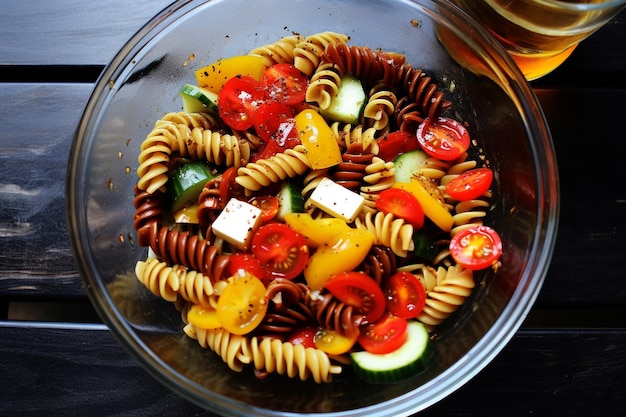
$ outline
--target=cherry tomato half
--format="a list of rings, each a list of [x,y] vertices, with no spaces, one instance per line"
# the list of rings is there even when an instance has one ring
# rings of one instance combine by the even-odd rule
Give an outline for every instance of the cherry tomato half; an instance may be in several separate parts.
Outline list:
[[[303,326],[297,328],[291,332],[287,338],[287,341],[295,345],[299,344],[304,346],[306,348],[315,348],[315,336],[319,328],[312,326]]]
[[[271,278],[279,278],[292,279],[302,272],[306,264],[309,257],[309,251],[305,237],[297,232],[287,225],[282,223],[269,223],[260,227],[253,236],[251,244],[251,251],[261,262]]]
[[[400,131],[394,131],[387,134],[378,139],[377,142],[379,149],[377,156],[386,161],[392,161],[399,155],[406,152],[420,148],[419,147],[419,143],[415,135],[408,132]]]
[[[239,335],[247,334],[256,328],[261,322],[267,311],[268,303],[265,298],[266,288],[259,279],[251,275],[243,273],[235,275],[234,279],[228,284],[220,296],[216,308],[218,318],[223,328],[234,334]]]
[[[458,264],[467,269],[474,270],[484,269],[495,264],[499,258],[502,252],[502,242],[497,232],[488,226],[480,225],[463,230],[453,236],[450,242],[450,251],[453,258]]]
[[[309,83],[309,79],[307,75],[303,73],[293,65],[288,63],[278,63],[267,68],[264,72],[262,76],[261,82],[265,90],[266,96],[273,100],[284,104],[291,105],[297,104],[305,100],[306,91]]]
[[[235,76],[226,82],[219,93],[218,100],[218,112],[223,121],[232,128],[238,130],[245,130],[253,126],[255,112],[263,100],[263,95],[258,81],[249,76]]]
[[[422,227],[424,222],[424,212],[419,202],[415,196],[406,190],[399,188],[388,188],[381,192],[375,202],[377,208],[385,214],[392,213],[395,217],[403,219],[418,229]]]
[[[221,180],[218,186],[218,192],[221,200],[225,205],[227,201],[229,201],[231,197],[236,186],[235,178],[237,175],[237,167],[229,167],[221,176]]]
[[[315,346],[319,349],[331,355],[340,355],[351,350],[357,340],[359,333],[356,331],[354,335],[350,334],[342,334],[334,330],[322,328],[317,331],[314,338]]]
[[[493,173],[491,169],[487,168],[477,168],[464,172],[449,182],[446,186],[446,193],[456,200],[465,201],[480,197],[488,191],[491,185],[493,178]]]
[[[237,274],[242,270],[259,279],[266,285],[268,284],[267,274],[260,261],[252,254],[244,252],[236,252],[229,256],[229,261],[227,269],[229,276],[233,276]]]
[[[370,277],[361,272],[348,271],[336,275],[329,279],[326,284],[326,288],[337,298],[344,304],[355,307],[359,313],[364,315],[364,322],[369,323],[376,321],[381,317],[385,309],[385,299],[382,290],[376,282]]]
[[[417,317],[424,308],[426,300],[426,292],[422,283],[412,274],[408,272],[399,272],[390,277],[385,290],[386,306],[387,310],[394,315],[404,319],[411,319]]]
[[[470,147],[470,137],[465,127],[459,122],[450,118],[439,117],[435,121],[427,117],[417,130],[417,139],[420,145],[425,152],[434,157],[444,160],[454,160],[463,154]]]
[[[261,210],[261,222],[265,223],[273,219],[277,214],[279,210],[280,202],[277,196],[271,196],[265,195],[263,196],[256,196],[251,199],[249,203]]]
[[[392,352],[396,350],[405,343],[407,336],[407,330],[408,324],[406,320],[393,315],[389,313],[385,313],[378,321],[361,327],[361,332],[357,340],[364,350],[374,354],[383,354]]]
[[[275,141],[281,150],[292,148],[300,142],[295,126],[292,110],[286,104],[271,100],[267,100],[258,107],[254,115],[254,124],[255,130],[260,137],[266,142]]]

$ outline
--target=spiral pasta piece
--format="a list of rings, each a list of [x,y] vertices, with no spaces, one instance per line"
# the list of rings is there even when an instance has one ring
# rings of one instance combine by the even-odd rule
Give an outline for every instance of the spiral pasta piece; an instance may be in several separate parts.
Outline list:
[[[190,139],[184,148],[180,148],[179,151],[182,156],[189,156],[195,159],[205,159],[209,162],[218,166],[224,166],[229,167],[233,166],[237,168],[249,162],[251,153],[249,142],[240,139],[233,135],[207,129],[195,128],[190,132]]]
[[[176,230],[171,230],[166,226],[161,226],[155,222],[149,224],[148,237],[150,243],[150,247],[153,251],[158,259],[162,260],[170,265],[177,264],[198,271],[209,278],[212,283],[220,279],[229,261],[228,255],[221,255],[221,247],[213,244],[207,240],[201,238],[197,235],[186,232],[180,232]]]
[[[410,100],[418,105],[418,109],[424,117],[434,118],[440,115],[444,111],[451,107],[451,102],[444,98],[444,93],[440,91],[438,85],[432,82],[431,77],[427,76],[423,71],[407,64],[401,66],[398,75],[401,93],[397,94],[401,98],[404,94],[408,96]]]
[[[137,171],[139,179],[138,184],[139,190],[146,190],[150,195],[159,189],[163,191],[168,178],[167,173],[171,154],[185,148],[187,142],[190,138],[192,128],[198,128],[209,129],[217,123],[213,117],[207,114],[199,113],[172,112],[165,115],[157,122],[141,144],[138,160],[139,165]]]
[[[364,123],[378,131],[389,130],[389,116],[393,114],[397,100],[396,96],[390,87],[388,87],[382,82],[378,82],[371,90],[363,111]]]
[[[396,218],[390,213],[385,214],[381,212],[373,213],[367,212],[363,219],[359,218],[355,219],[355,223],[356,227],[366,229],[372,232],[375,237],[374,243],[387,246],[399,257],[406,257],[409,251],[414,250],[413,238],[413,226],[400,218]]]
[[[188,323],[183,329],[186,335],[195,340],[204,348],[208,348],[218,354],[231,370],[238,372],[242,371],[244,366],[252,361],[250,345],[248,338],[244,336],[232,334],[223,328],[213,329],[204,329]]]
[[[409,96],[404,96],[397,100],[394,109],[392,116],[392,121],[395,122],[394,127],[403,132],[415,132],[420,124],[425,120],[418,104],[410,100]]]
[[[133,218],[133,225],[135,230],[137,231],[151,222],[158,222],[162,221],[166,194],[158,190],[151,194],[146,191],[141,191],[136,184],[134,190],[135,197],[133,203],[135,210]],[[143,241],[138,241],[139,246],[147,246],[149,242]]]
[[[341,373],[341,367],[332,365],[328,356],[325,352],[315,348],[306,348],[301,344],[294,345],[288,342],[282,342],[277,339],[265,338],[261,339],[254,337],[250,340],[251,356],[256,371],[266,373],[276,373],[280,375],[286,375],[291,378],[298,378],[303,381],[307,380],[311,378],[317,383],[324,383],[331,382],[333,374],[337,374]]]
[[[262,159],[239,168],[235,180],[239,184],[246,189],[248,193],[259,190],[262,188],[286,179],[295,177],[303,174],[312,167],[306,155],[306,150],[303,145],[298,145],[292,149],[288,149],[281,153],[278,153],[266,159]]]
[[[301,71],[307,75],[311,76],[319,65],[323,54],[327,46],[347,42],[348,36],[344,34],[327,31],[323,32],[307,36],[306,38],[297,43],[294,49],[294,65]]]
[[[139,165],[137,169],[137,174],[139,178],[137,185],[140,190],[144,190],[151,194],[159,190],[164,191],[168,178],[168,165],[172,151],[172,143],[185,140],[190,136],[190,130],[188,127],[171,122],[157,122],[154,127],[141,144],[138,160]]]
[[[404,55],[377,50],[373,50],[367,47],[361,46],[349,46],[345,43],[328,44],[322,56],[322,62],[336,64],[344,74],[350,74],[359,78],[366,90],[372,87],[382,80],[386,86],[395,86],[401,73],[400,69],[406,60]]]
[[[275,64],[282,63],[294,63],[294,50],[297,44],[303,40],[302,35],[294,35],[283,37],[277,41],[260,47],[255,48],[249,51],[247,55],[257,56],[263,58],[265,66],[268,67]]]
[[[196,271],[188,269],[179,265],[170,266],[166,263],[162,262],[155,258],[148,258],[144,261],[138,261],[135,268],[135,272],[138,278],[152,293],[172,302],[176,301],[176,297],[174,293],[179,295],[185,300],[197,304],[209,306],[209,298],[214,292],[213,284],[209,278]]]
[[[362,151],[361,145],[353,145],[342,154],[342,162],[336,165],[331,172],[331,178],[338,184],[350,190],[358,192],[363,183],[367,168],[371,163],[374,156],[373,154]]]
[[[360,188],[360,195],[365,198],[365,207],[370,210],[375,210],[375,204],[379,194],[383,191],[392,187],[395,182],[395,167],[392,161],[387,162],[378,157],[373,157],[371,162],[365,169],[365,175],[363,179],[364,184]]]
[[[416,319],[429,326],[433,327],[440,324],[460,307],[471,294],[475,284],[472,271],[461,267],[453,265],[447,268],[439,267],[436,272],[436,284],[430,291],[427,286],[427,298],[425,307]]]
[[[186,126],[190,129],[198,128],[205,129],[216,129],[219,125],[219,119],[209,113],[190,113],[182,111],[180,112],[171,112],[164,115],[160,120],[162,122],[172,122],[181,125]]]
[[[147,258],[146,261],[138,261],[135,266],[135,273],[138,280],[155,295],[161,297],[167,301],[173,302],[176,301],[178,290],[180,286],[180,282],[172,267],[168,266],[166,262],[161,262],[157,259],[153,258]]]
[[[377,132],[375,128],[364,129],[363,125],[358,125],[354,127],[350,124],[345,124],[342,128],[339,122],[333,122],[330,127],[337,142],[342,149],[346,149],[351,148],[357,145],[361,147],[363,152],[377,154],[379,149],[376,140],[376,136]]]
[[[355,307],[345,304],[337,299],[327,290],[323,290],[322,292],[308,295],[308,304],[311,308],[317,323],[327,329],[333,330],[340,334],[345,335],[350,338],[356,337],[359,333],[359,327],[364,317],[356,311]]]
[[[313,74],[307,88],[305,98],[307,102],[314,102],[318,104],[319,108],[323,110],[326,109],[330,106],[332,99],[338,92],[343,74],[339,68],[335,64],[329,63],[326,63],[319,65]]]
[[[291,332],[301,324],[311,321],[314,316],[312,310],[306,302],[306,296],[308,292],[308,287],[304,284],[281,278],[277,278],[268,285],[266,293],[266,298],[270,302],[266,313],[263,319],[259,325],[254,331],[255,336],[263,335],[265,336],[270,335],[276,338],[281,338],[285,335]]]
[[[396,257],[388,246],[380,245],[373,245],[368,254],[357,270],[361,271],[375,280],[380,285],[385,280],[395,273],[397,266]]]
[[[455,214],[453,214],[453,227],[450,232],[450,236],[453,236],[463,230],[475,226],[484,224],[482,219],[487,215],[486,210],[490,208],[490,203],[487,201],[479,199],[472,200],[469,200],[457,203],[454,207]]]

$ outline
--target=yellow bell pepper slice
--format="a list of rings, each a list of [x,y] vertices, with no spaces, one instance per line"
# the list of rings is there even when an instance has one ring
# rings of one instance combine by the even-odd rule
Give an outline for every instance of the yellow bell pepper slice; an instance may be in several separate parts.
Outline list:
[[[444,231],[448,232],[452,229],[453,223],[453,217],[446,207],[443,206],[431,193],[419,179],[414,179],[409,182],[398,182],[393,185],[394,188],[404,189],[414,195],[419,202],[423,210],[425,215]]]
[[[304,270],[304,276],[308,285],[313,291],[322,289],[330,278],[335,275],[343,272],[350,271],[357,267],[365,258],[373,245],[375,238],[374,234],[368,230],[364,229],[354,229],[350,228],[350,230],[335,236],[325,244],[321,246],[311,255],[307,264]]]
[[[285,222],[295,230],[306,238],[310,246],[315,248],[325,244],[338,235],[352,230],[344,220],[336,218],[328,218],[314,219],[309,213],[287,213],[284,218]]]
[[[197,304],[192,305],[187,314],[187,319],[189,323],[197,327],[204,329],[216,329],[222,326],[217,314],[216,310],[210,307]]]
[[[216,93],[219,93],[225,83],[232,78],[236,76],[249,76],[260,82],[262,75],[266,68],[262,57],[244,55],[242,56],[237,56],[221,59],[211,64],[196,70],[195,74],[198,85]]]
[[[336,165],[342,161],[342,157],[341,150],[330,127],[322,116],[314,110],[310,109],[306,109],[295,116],[294,120],[300,141],[305,148],[307,156],[313,169],[322,169],[331,167]]]

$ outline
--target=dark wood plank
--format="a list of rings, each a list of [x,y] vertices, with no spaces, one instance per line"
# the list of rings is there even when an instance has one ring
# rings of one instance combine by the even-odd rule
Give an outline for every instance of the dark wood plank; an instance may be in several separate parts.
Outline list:
[[[172,0],[109,0],[105,2],[89,2],[78,0],[48,1],[24,0],[17,2],[3,2],[0,17],[0,65],[106,65],[129,38],[133,35],[152,17],[172,2]]]
[[[211,416],[173,393],[154,380],[122,349],[102,325],[89,328],[54,326],[11,327],[2,325],[0,329],[0,368],[3,376],[0,380],[3,413],[7,415],[90,415],[94,417],[108,415],[188,415]],[[579,330],[570,332],[526,330],[519,332],[496,359],[464,387],[419,416],[551,416],[560,415],[588,417],[590,409],[597,415],[609,417],[621,415],[622,405],[626,395],[626,330],[600,331]]]
[[[13,296],[62,297],[85,296],[70,249],[65,221],[64,191],[67,160],[73,135],[93,85],[86,84],[0,84],[0,114],[5,115],[0,135],[0,246],[0,294]]]
[[[621,182],[623,175],[623,156],[626,152],[626,132],[623,113],[626,96],[626,89],[573,89],[536,89],[552,133],[558,159],[561,194],[561,206],[560,221],[555,252],[539,302],[548,305],[583,304],[600,304],[604,307],[626,307],[626,288],[623,284],[625,275],[622,266],[626,264],[626,189]]]

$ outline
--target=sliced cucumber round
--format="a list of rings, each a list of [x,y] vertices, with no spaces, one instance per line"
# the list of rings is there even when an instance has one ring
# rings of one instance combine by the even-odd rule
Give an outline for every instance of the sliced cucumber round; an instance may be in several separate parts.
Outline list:
[[[204,163],[200,162],[190,162],[177,169],[169,179],[167,185],[167,192],[169,196],[171,204],[171,211],[174,213],[186,206],[195,204],[202,189],[206,182],[214,177]]]
[[[422,150],[420,148],[400,154],[394,161],[395,175],[395,182],[409,182],[418,169],[424,167],[426,160],[430,157]]]
[[[321,113],[325,118],[340,122],[354,125],[358,124],[366,102],[366,96],[360,80],[356,77],[351,75],[347,75],[341,78],[341,82],[336,94],[331,99],[331,103],[327,109],[322,109]]]
[[[376,384],[395,383],[416,375],[425,369],[430,361],[433,351],[428,331],[423,324],[417,321],[409,321],[407,329],[407,339],[403,345],[395,351],[385,354],[374,354],[364,351],[351,353],[352,365],[357,376],[366,382]]]
[[[185,84],[181,87],[180,94],[182,99],[183,111],[190,113],[206,113],[208,112],[218,114],[218,109],[217,105],[218,95],[215,93],[204,88],[190,84]]]
[[[288,213],[304,213],[304,199],[298,186],[292,182],[284,182],[281,187],[277,196],[279,200],[279,210],[276,217],[280,220],[284,220],[285,215]]]

